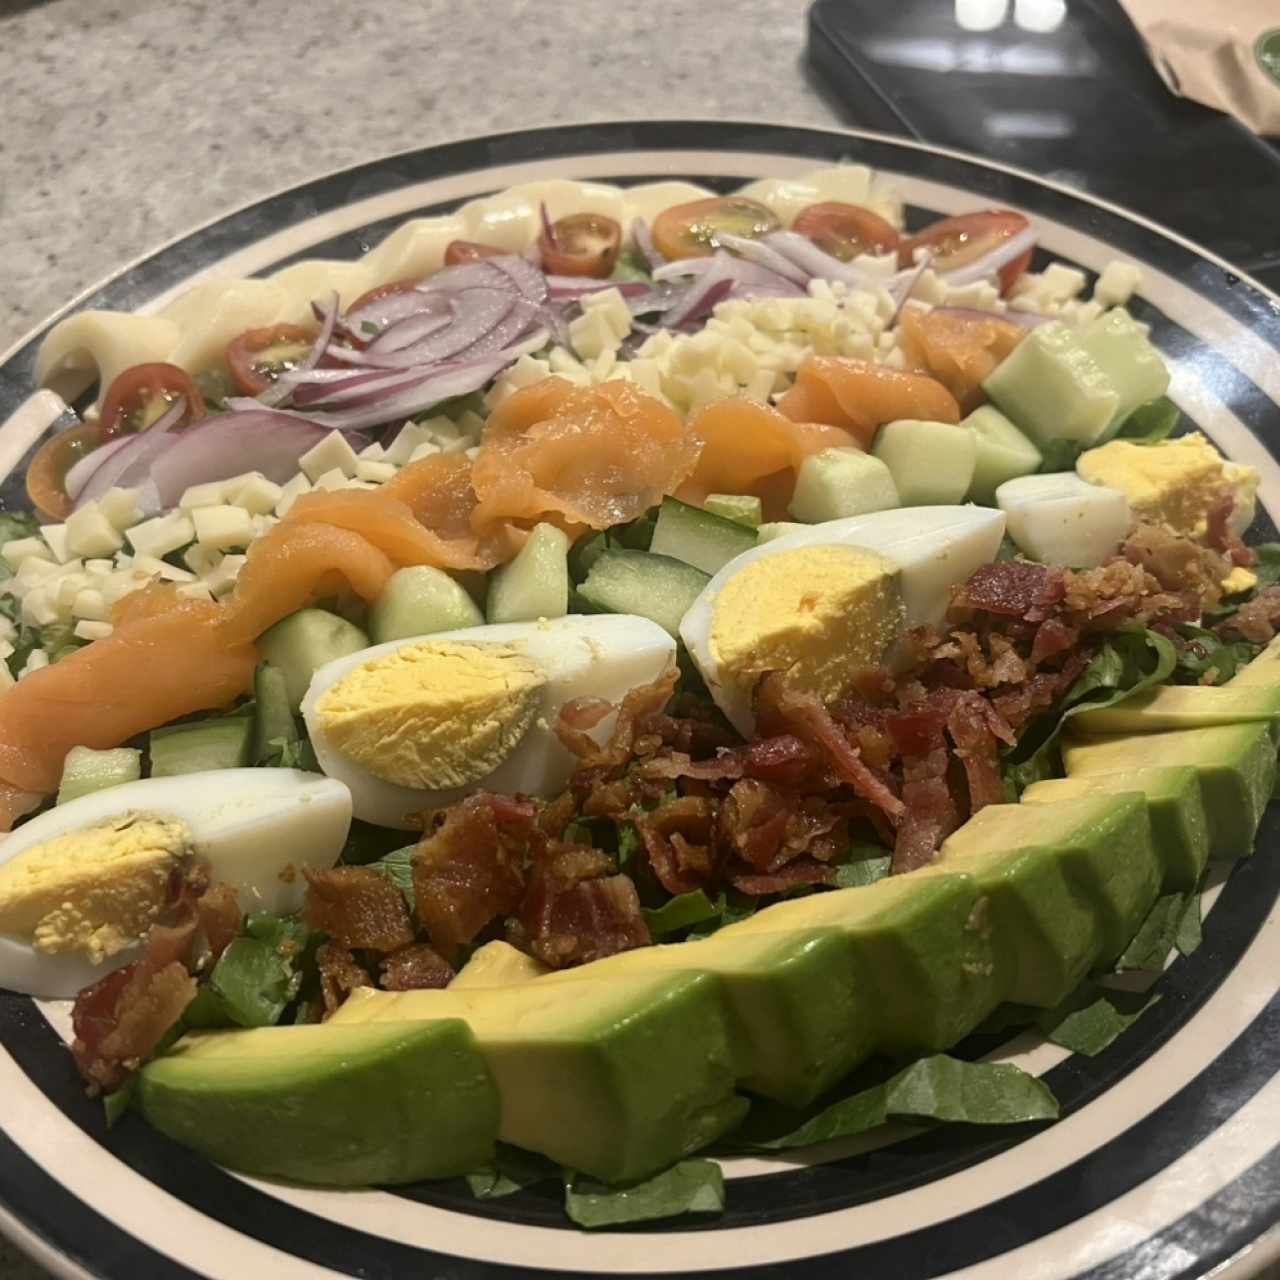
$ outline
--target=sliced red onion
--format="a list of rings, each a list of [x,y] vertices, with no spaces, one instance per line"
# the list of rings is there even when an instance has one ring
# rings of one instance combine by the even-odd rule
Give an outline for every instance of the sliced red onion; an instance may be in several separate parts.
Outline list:
[[[550,299],[560,301],[571,301],[615,288],[625,297],[639,295],[649,290],[651,286],[643,281],[631,281],[601,280],[591,278],[557,275],[549,275],[544,278],[548,287]]]
[[[299,386],[294,389],[293,406],[301,411],[320,404],[336,407],[353,407],[358,404],[371,403],[370,394],[383,397],[404,385],[406,380],[416,376],[416,371],[409,369],[380,370],[350,374],[341,382],[326,382]]]
[[[548,295],[548,280],[538,268],[526,259],[518,255],[500,255],[485,260],[492,266],[508,276],[522,295],[528,300],[540,305],[546,302]]]
[[[125,436],[110,441],[98,447],[74,464],[66,474],[64,481],[64,489],[69,498],[75,501],[94,473],[116,453],[128,444],[131,437]]]
[[[906,303],[925,271],[929,268],[933,258],[932,252],[926,249],[920,256],[913,267],[898,273],[886,285],[895,304],[888,324],[890,328],[896,324]]]
[[[90,477],[80,490],[75,502],[75,509],[79,509],[101,497],[111,489],[117,487],[130,488],[140,485],[149,475],[153,461],[176,443],[181,435],[161,427],[162,419],[147,430],[127,437],[125,445],[112,453]]]
[[[163,507],[173,507],[190,486],[225,479],[251,471],[259,472],[275,483],[285,483],[297,473],[299,458],[328,434],[328,427],[315,425],[292,413],[267,409],[250,400],[253,410],[216,415],[183,432],[172,435],[173,444],[150,464],[150,476]],[[353,447],[362,447],[354,438]]]
[[[663,265],[666,261],[656,248],[648,225],[643,218],[637,216],[631,223],[630,231],[633,244],[637,250],[645,260],[651,272]]]
[[[991,249],[972,261],[939,274],[949,287],[958,287],[994,275],[1003,267],[1034,247],[1039,236],[1034,227],[1028,226],[1014,235],[1002,240]]]
[[[778,231],[765,236],[761,242],[774,250],[794,265],[808,272],[810,276],[831,281],[841,281],[851,288],[862,290],[874,290],[885,285],[884,280],[849,263],[844,262],[827,253],[802,234],[790,231]]]
[[[332,339],[340,312],[338,295],[335,290],[323,305],[312,302],[313,313],[317,314],[320,321],[320,330],[305,356],[294,366],[295,370],[304,372],[315,367]],[[266,388],[257,397],[261,403],[270,406],[280,404],[288,398],[291,392],[291,387],[277,379]]]
[[[803,288],[807,285],[810,274],[773,248],[761,241],[722,232],[717,232],[717,241],[719,245]]]
[[[701,272],[677,305],[666,312],[663,318],[664,327],[676,328],[699,318],[707,313],[732,290],[738,277],[735,268],[745,264],[736,263],[726,252],[717,251],[710,260],[712,265],[709,269]]]
[[[524,298],[511,299],[510,311],[491,330],[470,345],[465,352],[468,359],[504,350],[534,327],[542,316],[543,308]]]
[[[442,268],[417,286],[417,291],[425,293],[450,292],[477,287],[514,292],[514,280],[504,271],[495,265],[493,258],[457,264]]]
[[[450,324],[453,318],[453,312],[447,296],[443,294],[424,295],[424,300],[430,305],[387,326],[368,344],[367,353],[374,354],[399,351],[411,346]]]
[[[540,205],[540,217],[542,228],[542,233],[550,247],[554,250],[558,250],[560,246],[554,228],[554,224],[550,218],[546,202],[542,201]]]
[[[433,306],[419,289],[412,289],[386,295],[363,304],[357,309],[350,309],[339,319],[340,327],[351,336],[363,342],[395,323],[425,310],[430,310]]]

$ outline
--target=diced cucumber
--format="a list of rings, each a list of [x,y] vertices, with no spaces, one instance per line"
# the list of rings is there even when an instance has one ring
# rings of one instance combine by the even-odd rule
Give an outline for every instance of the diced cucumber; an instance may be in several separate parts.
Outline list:
[[[709,494],[705,500],[704,505],[705,510],[719,516],[756,528],[761,524],[763,517],[762,501],[758,496],[750,495]]]
[[[707,574],[713,574],[736,556],[756,545],[757,539],[755,530],[735,520],[730,519],[667,496],[662,503],[649,549],[655,555],[670,557],[701,570]]]
[[[633,615],[651,619],[675,638],[683,616],[710,580],[708,574],[680,560],[652,553],[619,549],[607,551],[597,559],[578,592],[597,611]]]
[[[578,540],[570,550],[568,558],[568,566],[572,583],[579,583],[586,577],[595,561],[612,545],[605,531],[594,531]]]
[[[369,646],[369,638],[361,629],[338,615],[319,608],[306,608],[287,616],[258,638],[257,646],[264,659],[284,673],[290,709],[296,714],[316,669],[335,659],[349,655]]]
[[[899,493],[889,467],[880,458],[872,456],[857,448],[828,448],[805,459],[799,470],[793,495],[788,510],[798,520],[812,524],[894,508],[900,505]]]
[[[761,524],[757,531],[757,545],[762,544],[806,529],[811,526],[799,522],[783,521],[778,521]]]
[[[974,431],[976,450],[974,472],[968,495],[971,500],[987,505],[994,505],[996,488],[1007,480],[1035,473],[1040,469],[1044,457],[1036,447],[1003,413],[991,405],[983,405],[968,415],[960,425]]]
[[[424,565],[402,568],[392,575],[369,615],[370,636],[374,643],[379,644],[398,639],[479,625],[484,621],[483,615],[463,585],[441,569]]]
[[[1104,435],[1114,434],[1135,408],[1167,393],[1170,379],[1169,371],[1160,355],[1148,340],[1145,327],[1137,322],[1122,308],[1114,308],[1085,326],[1079,335],[1080,346],[1092,356],[1107,377],[1118,398],[1117,407]]]
[[[1040,448],[1057,439],[1089,445],[1101,439],[1116,418],[1121,400],[1108,375],[1092,354],[1082,347],[1077,330],[1058,322],[1042,324],[1020,342],[983,382],[983,389],[999,409]]]
[[[95,791],[138,780],[141,776],[141,750],[133,748],[121,748],[97,750],[77,745],[69,751],[65,759],[56,804],[63,804]]]
[[[872,453],[889,468],[902,506],[953,505],[962,501],[972,482],[976,459],[976,441],[972,433],[957,425],[932,421],[904,419],[885,424],[878,432]]]
[[[490,580],[486,612],[489,623],[507,623],[561,617],[568,612],[569,587],[568,556],[570,543],[567,535],[553,524],[539,523],[531,532],[524,546],[510,562],[493,571]]]
[[[251,764],[255,723],[254,717],[238,715],[153,730],[149,736],[151,777],[163,777],[212,770],[243,767]]]
[[[279,744],[296,742],[300,736],[298,726],[290,706],[286,680],[283,672],[268,663],[260,663],[255,672],[254,688],[255,692],[253,758],[255,763],[262,764],[279,752]]]

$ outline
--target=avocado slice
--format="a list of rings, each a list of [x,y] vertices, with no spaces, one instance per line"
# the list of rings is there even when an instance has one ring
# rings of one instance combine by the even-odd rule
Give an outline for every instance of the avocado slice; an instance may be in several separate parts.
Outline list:
[[[505,987],[387,992],[361,988],[324,1025],[333,1029],[370,1023],[426,1022],[465,1019],[501,1096],[499,1138],[609,1182],[629,1182],[649,1176],[716,1139],[740,1122],[748,1103],[735,1092],[735,1081],[745,1075],[745,1047],[729,1011],[719,979],[709,973],[645,973],[626,983],[583,974],[557,982],[534,980]]]
[[[1145,733],[1228,724],[1275,721],[1280,715],[1280,683],[1276,684],[1214,687],[1168,685],[1131,696],[1114,705],[1082,711],[1075,719],[1073,727],[1085,734]]]
[[[1277,767],[1276,749],[1269,724],[1237,724],[1146,734],[1070,737],[1063,746],[1063,757],[1069,777],[1083,777],[1124,771],[1139,762],[1145,767],[1184,765],[1196,768],[1208,824],[1211,857],[1234,858],[1246,856],[1252,851],[1254,836],[1275,782]]]
[[[535,958],[499,940],[493,940],[477,949],[449,985],[449,990],[507,986],[532,979],[549,972],[546,966]]]
[[[1034,804],[1049,803],[1091,794],[1141,792],[1146,796],[1155,852],[1163,871],[1163,892],[1191,890],[1198,884],[1209,854],[1208,824],[1197,771],[1188,765],[1128,769],[1112,773],[1045,780],[1031,785],[1022,794],[1022,803]]]
[[[156,1130],[218,1162],[248,1173],[332,1186],[405,1183],[425,1178],[466,1174],[491,1160],[498,1123],[498,1094],[466,1024],[456,1019],[434,1021],[307,1025],[186,1034],[168,1053],[145,1066],[138,1077],[137,1105]]]
[[[1093,967],[1118,955],[1133,936],[1158,892],[1160,878],[1153,847],[1145,797],[1138,792],[1087,796],[1040,805],[991,805],[981,810],[944,842],[936,862],[916,873],[922,877],[969,872],[988,898],[983,913],[989,926],[1005,1000],[1046,1008],[1060,1004]]]

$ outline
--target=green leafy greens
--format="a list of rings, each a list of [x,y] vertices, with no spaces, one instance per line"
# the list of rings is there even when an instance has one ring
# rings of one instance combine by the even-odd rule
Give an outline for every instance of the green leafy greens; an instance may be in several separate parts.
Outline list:
[[[1055,1009],[1043,1011],[1036,1017],[1036,1025],[1050,1041],[1074,1052],[1093,1057],[1106,1048],[1143,1013],[1159,1001],[1160,996],[1108,989],[1086,982],[1066,1001]]]
[[[565,1178],[565,1211],[572,1221],[584,1228],[597,1228],[669,1218],[686,1214],[715,1214],[723,1211],[725,1200],[723,1173],[718,1162],[706,1159],[687,1159],[647,1180],[629,1187],[609,1187],[580,1174],[568,1173]]]

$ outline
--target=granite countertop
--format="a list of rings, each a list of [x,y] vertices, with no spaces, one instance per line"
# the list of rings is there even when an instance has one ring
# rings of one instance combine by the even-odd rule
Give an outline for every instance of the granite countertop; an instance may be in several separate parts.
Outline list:
[[[0,352],[98,278],[202,222],[281,188],[383,154],[505,129],[633,116],[760,118],[830,126],[837,118],[801,69],[807,0],[670,0],[625,11],[610,0],[578,0],[567,8],[526,0],[383,0],[368,6],[337,0],[55,0],[46,3],[0,0],[0,100],[6,104],[0,138]],[[42,1280],[47,1275],[0,1239],[0,1278]]]

